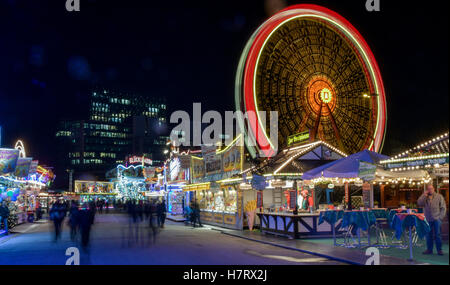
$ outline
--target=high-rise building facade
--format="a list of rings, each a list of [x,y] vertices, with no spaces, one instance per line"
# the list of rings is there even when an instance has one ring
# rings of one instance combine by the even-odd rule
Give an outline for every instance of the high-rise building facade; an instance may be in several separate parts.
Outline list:
[[[167,107],[164,98],[148,98],[141,95],[96,88],[91,92],[89,106],[89,117],[82,120],[61,122],[59,129],[56,134],[61,163],[60,167],[69,170],[73,170],[76,177],[89,174],[100,180],[106,171],[118,164],[123,163],[126,156],[131,155],[145,156],[153,160],[154,166],[162,163],[164,159],[163,150],[169,138],[167,128]]]

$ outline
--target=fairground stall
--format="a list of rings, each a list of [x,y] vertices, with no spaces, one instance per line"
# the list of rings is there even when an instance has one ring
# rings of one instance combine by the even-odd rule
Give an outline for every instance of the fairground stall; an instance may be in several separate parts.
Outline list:
[[[64,195],[69,195],[75,197],[73,198],[79,197],[79,202],[82,203],[86,202],[93,201],[100,199],[108,201],[111,205],[117,194],[114,187],[114,183],[110,182],[102,181],[93,181],[79,180],[75,180],[74,186],[74,195],[70,195],[68,192]]]
[[[432,184],[438,193],[442,194],[446,202],[447,210],[447,215],[442,224],[442,238],[448,239],[448,231],[449,227],[448,220],[449,198],[449,137],[448,132],[433,138],[392,157],[392,158],[381,162],[385,170],[391,173],[395,177],[387,179],[382,179],[377,182],[380,186],[381,192],[382,204],[386,207],[405,206],[411,209],[417,209],[417,200],[423,192],[427,184]]]
[[[109,171],[107,175],[112,183],[114,183],[115,192],[117,196],[116,198],[125,201],[129,199],[145,200],[164,197],[165,193],[163,185],[163,169],[159,167],[153,167],[151,159],[140,156],[130,156],[126,158],[126,165],[119,164],[115,169]]]
[[[389,180],[379,181],[382,188],[384,204],[389,207],[392,204],[412,204],[416,202],[418,197],[423,192],[425,183],[433,183],[437,191],[443,195],[446,200],[447,207],[449,202],[448,181],[449,175],[449,137],[447,132],[392,157],[393,158],[381,161],[384,169],[394,173],[398,178]],[[419,175],[409,178],[401,174],[415,170],[422,170]],[[393,195],[391,191],[395,191],[402,195]]]
[[[238,136],[230,145],[223,149],[219,149],[215,146],[202,146],[202,156],[190,155],[190,183],[182,187],[184,192],[187,192],[186,205],[190,205],[192,201],[198,203],[202,222],[223,227],[238,229],[243,229],[244,223],[243,206],[244,208],[243,190],[239,188],[239,183],[240,179],[232,180],[233,176],[239,177],[243,167],[243,159],[244,151],[242,137]]]
[[[27,221],[33,222],[35,218],[35,210],[40,207],[38,197],[39,193],[47,188],[55,177],[51,171],[43,172],[44,167],[38,166],[38,161],[26,156],[25,149],[22,142],[18,141],[14,149],[0,149],[0,202],[6,201],[10,210],[9,223],[10,228]]]
[[[183,153],[179,154],[175,149],[171,153],[171,157],[166,163],[164,169],[166,185],[167,197],[166,201],[167,203],[167,212],[173,216],[183,216],[186,200],[186,194],[183,190],[183,186],[189,183],[190,177],[190,163],[191,157],[189,153]]]
[[[330,229],[325,228],[318,225],[317,200],[317,194],[314,189],[304,184],[301,178],[303,172],[314,167],[343,158],[346,154],[334,147],[322,141],[311,142],[294,139],[292,145],[282,151],[271,160],[263,162],[254,169],[249,169],[248,173],[253,172],[248,182],[240,187],[249,187],[256,197],[257,217],[256,222],[263,232],[295,238],[319,236],[331,234]]]

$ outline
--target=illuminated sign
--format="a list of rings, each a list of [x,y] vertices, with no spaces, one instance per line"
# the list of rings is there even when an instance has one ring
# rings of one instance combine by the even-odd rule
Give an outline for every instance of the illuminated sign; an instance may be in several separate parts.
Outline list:
[[[130,164],[136,164],[138,163],[142,164],[152,165],[152,159],[138,156],[132,156],[128,158],[129,165]]]
[[[15,149],[0,149],[0,174],[2,174],[11,173],[15,171],[19,154],[19,150]]]
[[[431,166],[437,164],[441,165],[449,163],[449,157],[447,156],[448,157],[434,158],[424,159],[420,159],[408,161],[404,161],[389,163],[387,163],[387,168],[395,168],[406,167],[427,166]]]
[[[331,102],[332,96],[332,95],[331,91],[327,88],[323,88],[320,92],[320,98],[324,103],[328,103]]]
[[[306,131],[292,135],[288,137],[287,142],[288,146],[295,144],[298,144],[308,142],[310,138],[310,134],[309,130],[307,131]]]

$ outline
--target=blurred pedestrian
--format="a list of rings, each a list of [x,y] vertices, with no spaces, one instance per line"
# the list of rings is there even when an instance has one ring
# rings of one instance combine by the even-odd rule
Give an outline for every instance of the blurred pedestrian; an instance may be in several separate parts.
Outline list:
[[[143,201],[141,200],[139,200],[136,206],[136,213],[138,220],[138,222],[142,222],[143,220],[144,208]]]
[[[166,208],[165,201],[164,199],[159,203],[158,203],[157,207],[158,225],[160,228],[164,228],[164,226],[166,215]]]
[[[203,227],[201,223],[200,216],[200,209],[199,204],[195,201],[193,204],[193,212],[194,218],[193,225],[194,229],[196,227],[196,223],[198,220],[199,227]]]
[[[3,228],[5,232],[5,235],[8,235],[9,231],[8,226],[8,218],[10,214],[10,211],[6,201],[2,201],[2,202],[0,205],[0,230],[3,222]]]
[[[156,219],[158,219],[157,212],[157,207],[154,201],[152,199],[149,204],[149,230],[151,230],[153,241],[154,244],[156,241],[157,231],[158,231]]]
[[[190,225],[188,224],[192,225],[192,220],[193,222],[192,215],[192,208],[189,206],[185,206],[184,210],[185,224],[186,225]]]
[[[95,213],[94,209],[90,207],[87,203],[84,203],[82,207],[79,211],[79,215],[78,222],[81,234],[81,243],[83,250],[87,251],[89,243],[91,227],[93,223],[94,219]]]
[[[77,201],[72,201],[70,210],[69,211],[69,219],[68,223],[70,227],[70,233],[71,241],[75,241],[76,236],[79,223],[79,206]]]
[[[62,224],[66,214],[66,210],[65,205],[60,201],[58,201],[53,204],[51,209],[49,213],[50,214],[50,218],[53,222],[54,223],[55,235],[55,239],[53,240],[57,241],[60,237],[61,236]]]

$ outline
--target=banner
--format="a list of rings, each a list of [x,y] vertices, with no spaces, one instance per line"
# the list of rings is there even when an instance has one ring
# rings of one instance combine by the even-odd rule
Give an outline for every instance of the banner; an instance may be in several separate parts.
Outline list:
[[[310,141],[310,132],[308,129],[307,131],[303,131],[303,132],[288,136],[287,141],[287,145],[289,146],[293,145],[302,144]]]
[[[233,175],[242,171],[243,150],[243,146],[239,146],[236,143],[232,146],[226,151],[223,154],[222,162],[223,166],[223,172],[233,172],[232,176]]]
[[[32,158],[19,158],[17,162],[17,163],[14,175],[17,177],[26,177],[28,176],[32,160]]]
[[[366,181],[371,181],[375,179],[376,165],[371,163],[360,161],[359,162],[358,176],[361,180]]]
[[[209,146],[205,145],[203,145],[201,146],[202,156],[205,161],[206,162],[210,162],[215,159],[216,151],[217,147],[214,145]]]
[[[15,171],[19,155],[19,150],[15,149],[8,149],[0,148],[0,174],[3,174],[12,173]]]
[[[37,169],[39,161],[37,160],[33,160],[31,163],[29,171],[29,175],[32,175],[37,173]]]
[[[180,167],[184,169],[189,169],[191,165],[191,156],[189,155],[180,155],[178,156],[180,160]]]
[[[191,159],[191,174],[192,182],[194,183],[198,182],[204,177],[205,173],[205,165],[203,159],[192,156]]]

